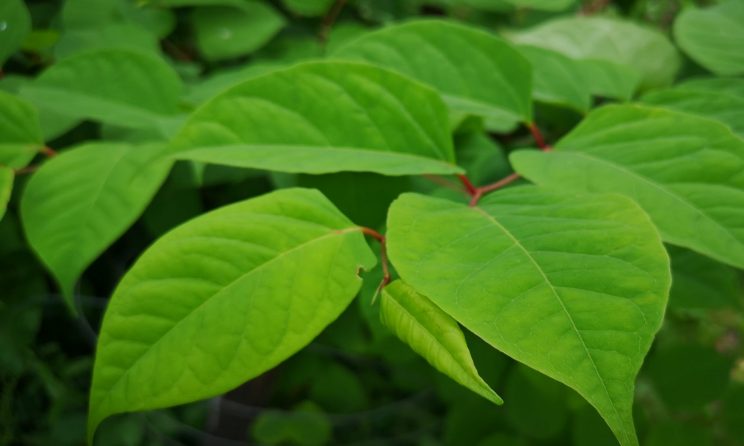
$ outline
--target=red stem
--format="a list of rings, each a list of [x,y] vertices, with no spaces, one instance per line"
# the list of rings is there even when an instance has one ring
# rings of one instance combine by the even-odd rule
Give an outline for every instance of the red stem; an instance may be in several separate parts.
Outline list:
[[[41,149],[40,148],[40,152],[48,157],[53,157],[58,155],[58,153],[54,150],[51,148],[47,146],[46,146]]]
[[[461,174],[457,175],[457,176],[465,188],[467,192],[470,196],[474,196],[477,192],[477,189],[467,176]]]
[[[546,143],[544,138],[541,132],[534,122],[530,123],[528,127],[538,147],[544,151],[548,151],[552,149],[550,145]]]
[[[461,193],[464,192],[460,186],[460,185],[447,179],[437,175],[424,174],[423,177],[433,183],[438,185]]]
[[[348,0],[336,0],[336,1],[329,11],[324,19],[319,36],[321,43],[325,44],[328,38],[328,36],[338,16],[341,12]]]
[[[391,280],[391,276],[389,268],[389,263],[387,255],[386,240],[385,236],[374,230],[370,228],[366,227],[360,227],[362,233],[371,237],[377,240],[380,244],[381,251],[380,253],[383,272],[383,277],[382,281],[379,286],[377,292],[378,292],[388,284]]]

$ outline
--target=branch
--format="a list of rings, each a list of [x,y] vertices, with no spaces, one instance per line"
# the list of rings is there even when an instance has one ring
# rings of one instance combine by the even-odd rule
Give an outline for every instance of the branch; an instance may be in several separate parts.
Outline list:
[[[383,275],[382,280],[375,293],[375,297],[373,299],[373,303],[379,293],[391,280],[391,274],[389,268],[389,263],[387,255],[386,240],[385,236],[370,228],[366,227],[360,227],[362,233],[376,239],[380,244],[380,252]]]
[[[337,0],[328,12],[323,21],[323,23],[319,34],[319,38],[322,44],[326,43],[331,30],[336,20],[347,2],[347,0]]]
[[[528,127],[536,144],[541,150],[546,151],[552,150],[552,147],[546,143],[544,138],[540,130],[534,122],[530,123]]]

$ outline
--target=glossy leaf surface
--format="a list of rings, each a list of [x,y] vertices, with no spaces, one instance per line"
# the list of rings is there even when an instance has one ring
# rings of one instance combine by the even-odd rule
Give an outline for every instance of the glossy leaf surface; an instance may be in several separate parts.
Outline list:
[[[635,377],[662,321],[670,284],[669,261],[658,234],[645,213],[631,201],[618,195],[580,195],[551,193],[536,187],[519,187],[488,195],[475,207],[414,194],[404,194],[392,205],[388,220],[389,256],[400,276],[464,326],[509,356],[575,389],[597,409],[624,446],[637,444],[631,411]]]
[[[636,71],[641,77],[641,88],[665,86],[673,81],[680,64],[679,57],[675,48],[664,35],[657,31],[623,20],[601,17],[578,17],[560,18],[545,22],[529,30],[513,34],[512,39],[518,43],[532,45],[554,50],[572,58],[581,60],[594,59],[624,65]]]
[[[744,140],[736,136],[724,124],[691,115],[656,108],[629,106],[608,106],[593,112],[575,129],[560,141],[552,152],[520,151],[512,154],[511,159],[516,170],[531,180],[551,187],[594,192],[618,192],[633,198],[649,213],[667,242],[690,248],[733,266],[744,267]]]
[[[393,331],[397,336],[438,370],[472,391],[497,404],[502,404],[503,400],[498,396],[480,376],[477,371],[464,336],[456,321],[432,302],[402,281],[398,280],[387,286],[382,292],[380,300],[380,313],[383,324]]]
[[[31,178],[24,190],[21,203],[21,216],[27,239],[34,250],[56,279],[68,304],[72,307],[73,288],[81,273],[137,219],[164,180],[170,167],[170,162],[162,159],[163,146],[151,145],[139,147],[112,143],[91,143],[64,152],[45,163]]]
[[[299,173],[328,173],[344,171],[365,171],[391,175],[431,173],[457,173],[461,169],[455,165],[451,138],[448,132],[446,108],[434,90],[389,71],[363,64],[342,62],[311,62],[251,79],[225,92],[204,105],[194,113],[175,140],[174,149],[178,158],[229,165]]]
[[[306,345],[344,310],[361,287],[358,270],[371,268],[376,260],[359,230],[317,191],[305,189],[285,189],[209,212],[178,227],[161,238],[144,253],[122,280],[113,295],[101,328],[90,400],[89,437],[103,419],[115,413],[151,409],[184,403],[223,393],[273,367]]]

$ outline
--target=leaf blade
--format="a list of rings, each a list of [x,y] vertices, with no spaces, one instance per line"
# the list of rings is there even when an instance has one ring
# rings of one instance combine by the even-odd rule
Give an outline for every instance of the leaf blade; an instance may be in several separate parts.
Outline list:
[[[272,367],[304,346],[343,311],[361,286],[358,268],[370,268],[376,262],[360,231],[317,191],[298,189],[285,189],[218,209],[188,222],[168,233],[145,252],[117,287],[103,322],[94,371],[88,429],[90,440],[99,422],[115,413],[164,407],[203,398],[226,391]],[[136,332],[129,329],[134,322],[141,329]]]
[[[623,445],[637,445],[631,412],[635,376],[662,320],[670,283],[669,262],[658,235],[645,214],[631,200],[615,195],[574,195],[549,193],[534,187],[518,187],[488,196],[478,208],[411,194],[402,195],[391,207],[388,223],[389,257],[403,279],[409,282],[459,322],[504,353],[573,388],[595,406]]]
[[[456,321],[429,300],[402,281],[397,280],[383,289],[380,301],[380,316],[383,324],[396,334],[398,338],[427,360],[431,365],[463,386],[494,403],[500,405],[504,402],[479,375],[469,351],[465,338]]]

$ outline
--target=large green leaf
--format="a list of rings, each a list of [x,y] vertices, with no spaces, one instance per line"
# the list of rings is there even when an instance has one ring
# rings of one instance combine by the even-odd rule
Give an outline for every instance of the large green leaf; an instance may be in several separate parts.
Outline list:
[[[73,290],[75,283],[84,270],[137,219],[164,180],[171,163],[163,159],[161,146],[146,145],[142,147],[108,143],[91,143],[66,151],[47,162],[32,176],[25,189],[21,202],[21,215],[24,228],[29,243],[56,279],[68,304],[72,305]]]
[[[672,88],[653,92],[643,97],[643,102],[672,109],[700,115],[721,121],[726,124],[739,135],[744,137],[744,79],[730,78],[708,78],[688,81],[677,85]]]
[[[480,376],[477,371],[464,336],[456,321],[432,302],[402,281],[398,280],[387,286],[382,292],[380,314],[383,324],[393,331],[400,339],[428,361],[431,365],[457,382],[494,403],[502,405],[503,401]]]
[[[658,31],[629,22],[611,18],[578,16],[567,18],[561,18],[543,23],[529,30],[512,34],[511,38],[518,43],[531,45],[553,50],[575,59],[595,59],[623,65],[633,69],[642,77],[641,88],[649,88],[669,85],[673,81],[680,64],[679,57],[676,50],[666,37]]]
[[[733,266],[744,267],[744,141],[725,126],[715,121],[687,114],[649,107],[627,105],[605,107],[592,113],[573,131],[563,138],[552,152],[520,151],[512,154],[511,159],[516,170],[532,181],[557,188],[598,192],[618,192],[634,198],[649,214],[667,242],[690,248]]]
[[[744,74],[744,2],[740,0],[729,0],[707,9],[688,8],[679,15],[674,25],[674,35],[679,45],[691,58],[712,72],[723,75],[733,75]]]
[[[552,193],[533,186],[503,190],[485,197],[477,207],[413,194],[403,194],[391,207],[388,219],[388,245],[390,258],[401,278],[474,333],[513,358],[575,389],[594,406],[607,422],[623,446],[638,445],[631,416],[635,377],[662,321],[670,284],[669,260],[656,230],[644,212],[628,198],[612,194],[580,195]]]
[[[519,51],[531,62],[533,69],[533,96],[536,100],[548,103],[568,106],[580,112],[587,112],[591,105],[592,92],[589,88],[590,84],[585,79],[580,62],[569,58],[560,53],[535,46],[523,45],[518,47]]]
[[[8,201],[9,201],[12,190],[14,177],[14,172],[11,168],[4,166],[0,165],[0,219],[1,221],[6,211]]]
[[[0,90],[0,165],[16,168],[20,168],[27,165],[44,145],[37,113],[33,106],[25,101]]]
[[[175,138],[176,157],[212,163],[299,173],[329,173],[343,171],[367,171],[390,175],[458,173],[460,169],[455,165],[451,138],[448,129],[446,108],[434,90],[392,72],[364,64],[341,62],[312,62],[253,78],[221,94],[198,109]]]
[[[103,49],[81,53],[59,61],[43,72],[34,82],[22,87],[21,94],[51,110],[64,115],[95,120],[125,127],[153,127],[166,129],[174,125],[179,111],[179,98],[182,87],[179,77],[165,61],[154,56],[140,52],[122,49]]]
[[[0,68],[4,64],[7,59],[20,48],[26,38],[31,30],[31,18],[24,1],[20,0],[3,0],[0,4]]]
[[[352,41],[335,52],[332,56],[365,61],[395,70],[437,88],[453,111],[463,112],[509,123],[531,120],[531,70],[529,62],[508,43],[497,36],[479,29],[441,20],[417,20],[372,32]]]
[[[256,1],[235,2],[234,6],[206,6],[194,8],[191,15],[191,19],[196,37],[197,48],[207,60],[220,60],[233,58],[251,53],[266,44],[285,24],[285,19],[270,6],[264,3]]]
[[[592,94],[601,97],[624,100],[629,100],[637,90],[641,80],[641,76],[635,69],[611,61],[591,59],[575,60],[579,65],[582,72],[582,77],[587,87]]]
[[[101,328],[90,399],[89,437],[103,419],[115,413],[152,409],[184,403],[223,393],[275,366],[308,343],[346,308],[360,288],[359,268],[372,268],[375,260],[359,229],[345,217],[319,192],[306,189],[285,189],[224,207],[201,216],[169,232],[148,249],[125,276],[112,297]]]

